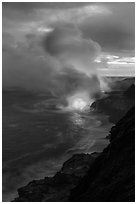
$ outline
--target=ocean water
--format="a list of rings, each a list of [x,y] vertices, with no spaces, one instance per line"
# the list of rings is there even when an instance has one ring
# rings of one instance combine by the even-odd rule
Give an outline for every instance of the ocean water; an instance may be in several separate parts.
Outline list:
[[[30,180],[43,178],[46,176],[52,176],[55,172],[59,170],[63,162],[69,158],[74,154],[79,153],[89,153],[97,151],[102,151],[108,143],[108,139],[105,139],[112,125],[108,120],[108,116],[100,114],[94,113],[90,110],[81,112],[75,111],[65,111],[58,108],[58,99],[48,94],[38,94],[16,89],[18,90],[7,90],[3,92],[3,132],[2,136],[3,154],[2,153],[3,161],[3,201],[10,201],[17,196],[17,188],[27,184]]]

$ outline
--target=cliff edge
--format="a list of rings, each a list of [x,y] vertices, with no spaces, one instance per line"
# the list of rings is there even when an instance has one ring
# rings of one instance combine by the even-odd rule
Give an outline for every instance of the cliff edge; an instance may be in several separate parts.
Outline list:
[[[135,110],[133,107],[111,130],[109,136],[110,140],[110,144],[106,147],[99,157],[94,161],[85,177],[79,183],[76,188],[71,191],[71,195],[69,199],[71,201],[84,202],[88,201],[97,202],[135,202]]]
[[[115,124],[117,122],[125,115],[127,111],[135,105],[135,85],[133,84],[130,86],[125,90],[116,91],[112,91],[108,93],[105,94],[104,97],[97,100],[93,103],[91,105],[91,110],[97,112],[101,112],[107,114],[109,117],[109,121]]]
[[[31,182],[27,185],[19,189],[18,190],[19,197],[14,199],[13,202],[62,202],[66,201],[89,202],[135,202],[135,108],[132,108],[116,125],[112,127],[109,136],[110,144],[106,147],[102,153],[82,154],[77,154],[64,163],[61,170],[52,177],[46,177],[40,180],[35,180]]]

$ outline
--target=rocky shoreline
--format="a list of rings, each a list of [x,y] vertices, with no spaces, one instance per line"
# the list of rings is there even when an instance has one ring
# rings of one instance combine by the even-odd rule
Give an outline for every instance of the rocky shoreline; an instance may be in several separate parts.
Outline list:
[[[133,107],[116,125],[112,127],[109,136],[110,144],[106,147],[102,153],[82,154],[78,154],[74,155],[68,160],[64,163],[60,171],[56,173],[54,177],[46,177],[40,180],[34,180],[27,185],[19,189],[18,190],[19,197],[14,199],[13,202],[59,202],[76,201],[85,202],[83,201],[105,202],[109,201],[114,202],[134,202],[135,198],[135,188],[134,184],[135,178],[135,116],[135,110]]]
[[[112,127],[109,135],[110,143],[97,158],[93,163],[90,168],[86,175],[80,182],[71,192],[70,196],[69,201],[86,202],[134,202],[135,200],[135,108],[131,108],[128,112],[120,121],[118,121],[116,125]]]
[[[109,121],[115,124],[117,122],[125,115],[127,111],[135,105],[135,86],[133,83],[132,85],[128,87],[128,89],[120,91],[111,91],[110,93],[106,93],[103,97],[104,98],[97,99],[91,106],[91,110],[97,112],[101,112],[109,116]]]
[[[56,202],[79,201],[86,201],[103,202],[109,201],[113,202],[128,201],[130,202],[135,200],[135,191],[134,187],[135,175],[135,163],[134,159],[135,155],[135,109],[130,107],[133,107],[135,102],[135,86],[133,83],[126,91],[118,92],[112,92],[106,95],[106,97],[101,99],[96,100],[91,106],[91,111],[104,112],[109,116],[110,121],[116,124],[111,129],[109,133],[106,137],[111,143],[106,147],[102,153],[82,154],[75,154],[68,160],[64,163],[60,171],[56,173],[53,177],[46,177],[43,179],[38,180],[34,180],[29,183],[25,186],[18,189],[18,197],[13,200],[13,202]],[[127,114],[125,113],[129,110]]]
[[[14,199],[13,201],[16,202],[35,202],[39,201],[44,202],[48,202],[53,201],[51,202],[60,201],[68,201],[70,194],[70,190],[74,188],[79,182],[82,177],[84,177],[88,170],[89,170],[90,166],[99,155],[99,153],[94,153],[90,154],[77,154],[73,155],[70,159],[65,162],[64,163],[60,171],[55,174],[55,176],[51,177],[45,177],[44,179],[38,180],[34,180],[27,185],[19,189],[18,190],[19,197]]]
[[[78,201],[82,202],[86,201],[103,202],[134,202],[135,198],[135,159],[135,110],[133,107],[116,125],[112,127],[109,136],[110,144],[106,147],[102,153],[82,154],[78,154],[74,155],[68,160],[64,163],[60,171],[56,173],[53,177],[46,177],[43,179],[38,180],[34,180],[23,187],[18,189],[18,193],[19,197],[14,199],[12,202],[57,202]]]

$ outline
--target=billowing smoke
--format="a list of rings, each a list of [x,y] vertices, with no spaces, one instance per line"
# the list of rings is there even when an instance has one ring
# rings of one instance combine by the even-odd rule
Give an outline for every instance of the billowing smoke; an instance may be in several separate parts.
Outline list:
[[[66,24],[64,25],[59,25],[55,27],[54,31],[49,34],[46,39],[45,46],[46,50],[52,55],[58,58],[65,65],[72,66],[74,69],[89,75],[90,74],[96,74],[94,59],[98,56],[100,52],[100,48],[99,44],[95,42],[90,39],[87,39],[83,38],[82,34],[78,28],[75,25],[71,24]]]
[[[74,105],[78,103],[76,102],[75,104],[75,97],[72,96],[74,96],[78,97],[78,101],[81,101],[81,97],[82,98],[89,101],[94,98],[96,97],[96,96],[100,91],[100,83],[97,72],[96,67],[94,60],[99,54],[100,52],[100,46],[95,42],[90,39],[85,39],[80,31],[75,25],[71,24],[67,24],[63,25],[57,25],[51,33],[47,36],[45,41],[44,44],[46,51],[47,51],[53,56],[59,60],[62,66],[61,75],[59,76],[60,78],[59,82],[60,81],[64,81],[64,84],[67,86],[65,91],[65,95],[68,96],[68,100],[70,104],[70,98],[74,99]],[[88,102],[86,101],[85,100],[85,105]]]
[[[66,106],[71,103],[73,107],[73,103],[70,99],[74,100],[76,96],[80,102],[81,98],[89,102],[93,99],[99,94],[100,90],[100,82],[96,69],[96,64],[93,60],[100,54],[100,46],[95,42],[90,39],[85,39],[82,35],[81,31],[77,27],[72,24],[67,24],[63,25],[59,25],[53,26],[53,30],[47,35],[45,37],[32,34],[27,35],[24,42],[20,43],[10,36],[4,35],[6,39],[3,38],[3,42],[7,42],[3,46],[3,87],[20,87],[31,90],[35,91],[44,92],[49,91],[53,95],[60,99],[60,103]]]

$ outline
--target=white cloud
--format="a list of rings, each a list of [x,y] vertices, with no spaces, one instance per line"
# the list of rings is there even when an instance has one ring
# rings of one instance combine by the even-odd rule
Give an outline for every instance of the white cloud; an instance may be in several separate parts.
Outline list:
[[[134,76],[135,74],[135,57],[127,57],[119,55],[120,56],[107,53],[103,53],[95,60],[99,65],[99,69],[98,67],[99,72],[103,75],[107,75],[112,76],[110,75],[120,76],[124,75],[125,76]]]

